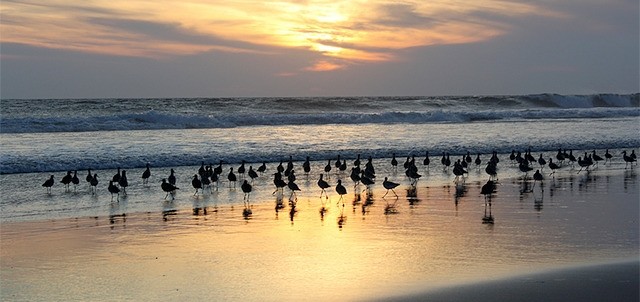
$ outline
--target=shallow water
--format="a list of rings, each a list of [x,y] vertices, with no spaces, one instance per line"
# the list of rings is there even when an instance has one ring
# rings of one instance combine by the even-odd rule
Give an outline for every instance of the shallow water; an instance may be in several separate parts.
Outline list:
[[[379,185],[373,189],[371,205],[364,208],[354,201],[352,185],[342,205],[333,191],[329,191],[328,210],[323,219],[319,211],[322,201],[314,181],[297,181],[305,189],[298,195],[297,210],[291,218],[288,206],[277,214],[274,208],[276,197],[271,195],[273,185],[267,180],[251,197],[253,214],[248,220],[242,216],[242,193],[222,186],[217,193],[195,197],[187,190],[181,191],[174,202],[166,202],[156,188],[133,187],[125,201],[112,204],[104,193],[79,203],[99,203],[103,206],[78,206],[74,215],[29,222],[2,223],[1,296],[20,301],[81,300],[176,300],[309,301],[358,300],[479,280],[494,279],[510,275],[572,264],[638,257],[639,241],[639,195],[638,168],[627,169],[618,161],[586,173],[566,167],[542,186],[522,179],[520,173],[503,160],[500,184],[492,200],[491,211],[495,224],[482,224],[486,208],[480,189],[486,178],[484,172],[471,171],[464,186],[453,184],[451,175],[434,166],[418,184],[416,197],[407,197],[408,180],[379,164],[381,175],[388,174],[403,183],[396,191],[400,197],[382,196],[385,192]],[[32,193],[29,202],[48,203],[44,194]],[[83,194],[57,193],[51,198],[57,201]],[[385,215],[386,204],[395,204],[396,213]],[[93,215],[79,215],[83,207],[93,208]],[[184,167],[185,175],[196,167]]]

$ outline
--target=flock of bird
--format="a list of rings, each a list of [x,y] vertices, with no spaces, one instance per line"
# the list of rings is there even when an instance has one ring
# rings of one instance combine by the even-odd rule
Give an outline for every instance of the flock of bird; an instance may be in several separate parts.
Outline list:
[[[607,164],[614,156],[607,149],[602,157],[594,150],[576,158],[571,151],[559,149],[555,157],[546,160],[541,153],[536,159],[528,149],[524,153],[512,151],[508,158],[527,178],[529,172],[537,168],[533,175],[534,183],[544,179],[543,168],[548,167],[551,171],[548,176],[555,177],[555,172],[567,162],[573,167],[577,162],[580,168],[577,174],[601,163]],[[246,162],[242,161],[241,165],[234,171],[234,167],[229,167],[226,177],[229,188],[235,188],[238,180],[242,180],[241,189],[244,194],[244,203],[248,204],[249,196],[253,189],[253,181],[268,171],[265,161],[255,171],[251,165],[246,170]],[[301,190],[296,183],[296,173],[294,163],[291,156],[285,167],[281,161],[272,175],[275,188],[274,194],[283,194],[285,186],[290,191],[289,202],[297,200],[296,192]],[[206,190],[218,189],[224,169],[222,160],[216,167],[202,163],[199,169],[193,176],[191,183],[196,195]],[[443,152],[440,161],[443,171],[448,172],[450,167],[455,176],[454,183],[463,182],[469,168],[474,164],[479,171],[483,164],[480,153],[473,159],[469,152],[455,161],[451,160],[449,153]],[[354,192],[360,184],[365,185],[365,190],[370,191],[376,180],[376,174],[373,160],[370,156],[362,168],[359,154],[350,169],[349,178],[354,182]],[[339,156],[335,159],[329,159],[317,181],[321,197],[329,198],[326,190],[332,187],[325,177],[330,177],[333,168],[340,173],[347,173],[347,162]],[[485,165],[485,171],[489,176],[487,183],[482,187],[481,192],[485,199],[495,191],[499,159],[495,150]],[[126,190],[129,185],[126,171],[119,168],[110,180],[107,188],[113,198],[119,201],[120,194],[127,194]],[[410,181],[410,186],[415,187],[421,176],[414,156],[408,156],[403,165],[407,177]],[[168,177],[162,179],[160,187],[165,194],[165,200],[169,195],[173,201],[177,189],[175,172],[172,168]],[[76,187],[80,182],[76,171],[69,171],[60,181],[68,192],[72,183]],[[85,179],[93,195],[97,194],[97,187],[99,183],[98,175],[89,169]],[[385,177],[382,184],[386,191],[382,198],[391,192],[398,197],[394,189],[400,185]],[[337,179],[334,190],[340,196],[339,203],[348,192],[342,179]],[[629,153],[622,151],[625,168],[637,162],[635,151]],[[141,176],[143,185],[147,185],[152,173],[148,163]],[[55,182],[53,174],[42,185],[50,195]],[[311,160],[308,156],[302,164],[302,171],[308,176],[311,172]],[[391,154],[391,164],[393,171],[397,170],[399,163],[395,154]],[[428,151],[422,163],[425,168],[429,169],[431,162]]]

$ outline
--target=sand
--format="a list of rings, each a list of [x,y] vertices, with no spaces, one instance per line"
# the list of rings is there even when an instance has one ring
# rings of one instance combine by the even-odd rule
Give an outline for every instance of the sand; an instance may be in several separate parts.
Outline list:
[[[0,223],[0,298],[4,301],[367,301],[607,301],[638,301],[639,185],[635,170],[601,170],[588,173],[567,173],[545,183],[544,190],[517,177],[503,178],[492,201],[493,224],[482,223],[487,209],[480,191],[482,174],[473,174],[463,187],[447,182],[421,181],[415,192],[410,192],[404,183],[397,191],[400,197],[382,198],[385,191],[378,186],[371,195],[371,206],[362,207],[367,195],[344,197],[344,208],[334,192],[325,204],[328,210],[324,216],[320,215],[319,191],[313,186],[303,186],[294,213],[289,206],[276,214],[273,199],[267,194],[252,202],[252,217],[243,218],[241,204],[214,206],[194,197],[180,196],[187,202],[161,206],[147,212],[123,212],[116,210],[96,216]]]

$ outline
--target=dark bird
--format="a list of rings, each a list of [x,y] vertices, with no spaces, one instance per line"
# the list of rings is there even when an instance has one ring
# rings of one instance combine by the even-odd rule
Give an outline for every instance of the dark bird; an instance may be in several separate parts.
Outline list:
[[[246,171],[245,164],[245,160],[242,160],[240,167],[237,170],[237,171],[241,176],[241,178],[244,178],[244,175]]]
[[[77,171],[74,171],[73,178],[72,176],[71,183],[74,184],[74,191],[76,191],[76,189],[77,185],[81,182],[80,181],[77,175]]]
[[[515,150],[512,150],[509,156],[510,161],[513,163],[515,161],[516,157]]]
[[[94,174],[90,183],[92,190],[92,195],[95,195],[97,192],[97,186],[99,182],[97,173],[95,174]]]
[[[252,166],[250,166],[248,171],[247,173],[250,178],[251,178],[251,182],[253,183],[253,180],[256,178],[258,178],[258,175],[256,171],[254,170],[253,170]]]
[[[223,167],[222,166],[223,162],[224,161],[220,160],[218,166],[217,165],[215,169],[214,167],[214,174],[219,175],[221,175],[223,171]]]
[[[343,200],[343,195],[346,195],[347,193],[347,189],[342,185],[342,181],[340,180],[339,179],[335,188],[336,191],[340,196],[339,202],[341,200]]]
[[[262,173],[264,173],[266,170],[266,162],[263,162],[261,166],[258,167],[257,172]]]
[[[175,186],[176,182],[176,178],[174,169],[171,169],[170,172],[170,174],[168,178],[168,181],[170,184]]]
[[[251,193],[252,189],[252,185],[247,182],[245,179],[241,186],[241,188],[244,194],[244,200],[248,202],[249,198],[249,194]]]
[[[277,167],[277,169],[276,167],[278,173],[283,173],[285,169],[281,160],[279,164]]]
[[[468,166],[472,161],[472,158],[469,151],[467,151],[467,153],[465,157],[465,160]]]
[[[357,167],[352,167],[350,175],[351,180],[354,182],[354,189],[360,183],[361,179],[359,169],[355,168]]]
[[[391,164],[394,170],[396,170],[397,169],[398,161],[397,161],[395,153],[392,154]]]
[[[629,155],[632,159],[637,160],[637,157],[635,153],[635,150],[632,150],[630,155]]]
[[[192,180],[192,185],[195,190],[194,196],[197,195],[198,191],[198,190],[202,189],[202,182],[199,178],[198,180],[198,174],[195,174]]]
[[[339,169],[340,172],[342,172],[346,170],[347,169],[347,165],[346,160],[343,160],[338,169]]]
[[[173,201],[174,197],[175,190],[178,190],[179,188],[170,183],[167,182],[167,179],[162,179],[162,182],[161,187],[164,192],[166,192],[166,194],[164,198],[165,199],[167,198],[170,193]]]
[[[341,164],[341,158],[339,154],[338,153],[337,158],[335,164],[336,169],[340,169],[339,168]]]
[[[303,170],[305,174],[309,174],[309,173],[311,169],[310,164],[310,158],[311,157],[307,156],[305,162],[304,160],[302,167],[303,165]]]
[[[329,159],[327,164],[324,168],[325,174],[326,172],[329,177],[329,174],[328,174],[331,170],[332,169],[331,160]]]
[[[549,168],[553,171],[549,174],[549,176],[554,175],[555,178],[555,173],[558,168],[559,170],[559,166],[555,163],[553,162],[552,158],[549,158],[549,165],[548,163]]]
[[[68,191],[69,191],[69,185],[71,182],[73,177],[71,173],[73,172],[69,171],[68,171],[66,175],[62,178],[60,182],[64,184],[65,186],[65,190]]]
[[[386,176],[383,182],[383,187],[387,190],[385,194],[382,197],[384,198],[388,193],[390,189],[394,194],[397,198],[398,196],[394,189],[398,186],[399,186],[399,184],[394,182],[389,181],[387,177]]]
[[[485,171],[489,176],[489,180],[497,180],[497,165],[495,162],[491,161],[489,161],[486,166]]]
[[[126,170],[122,170],[120,178],[118,182],[118,183],[122,189],[123,194],[127,196],[126,189],[128,186],[128,180],[126,174]]]
[[[541,175],[540,170],[536,170],[536,171],[533,176],[534,181],[533,188],[535,188],[535,183],[539,181],[541,184],[541,188],[542,186],[542,182],[544,178],[542,174]]]
[[[274,176],[274,178],[273,182],[276,187],[276,190],[271,194],[275,194],[278,191],[282,192],[282,189],[287,186],[287,183],[283,180],[282,179],[282,174],[278,172],[273,174]]]
[[[590,160],[588,160],[586,156],[584,160],[583,161],[582,157],[578,157],[578,159],[577,161],[580,167],[579,171],[577,173],[579,174],[584,168],[587,172],[588,170],[588,169],[591,164]]]
[[[145,170],[142,174],[141,178],[143,179],[143,184],[147,184],[150,177],[151,176],[150,165],[149,163],[146,164],[146,168]]]
[[[593,150],[592,154],[592,158],[595,162],[596,167],[597,166],[600,160],[601,161],[604,159],[601,156],[597,155],[595,150]]]
[[[108,191],[111,193],[111,201],[113,201],[113,194],[117,194],[117,201],[119,201],[119,194],[120,190],[116,185],[115,186],[113,181],[109,181]]]
[[[543,157],[543,154],[541,153],[537,161],[541,168],[542,169],[543,169],[547,162],[546,161]]]
[[[625,161],[625,169],[627,169],[628,165],[629,164],[633,165],[633,162],[637,162],[635,161],[637,160],[632,157],[627,155],[627,151],[626,150],[622,152],[623,156],[623,160]]]
[[[606,163],[606,162],[611,160],[613,156],[614,155],[610,154],[608,149],[607,148],[604,157],[605,155],[605,165]]]
[[[321,192],[320,199],[322,196],[324,192],[325,195],[327,200],[328,198],[328,193],[324,190],[330,187],[330,186],[323,178],[323,174],[320,174],[320,177],[317,183],[317,185],[321,188]]]
[[[231,187],[231,183],[233,183],[233,186],[235,189],[236,185],[237,178],[233,170],[233,166],[232,168],[231,166],[230,171],[227,177],[227,178],[229,182],[229,187]]]
[[[533,170],[534,169],[529,166],[529,162],[526,160],[522,160],[519,164],[519,169],[520,171],[525,173],[524,177],[526,180],[529,171]]]
[[[481,187],[481,194],[484,195],[486,201],[488,197],[490,200],[491,194],[493,194],[495,192],[496,184],[494,181],[490,180],[488,182]]]
[[[287,187],[291,190],[291,194],[289,198],[291,200],[289,201],[293,200],[297,201],[297,198],[296,191],[300,191],[300,189],[298,185],[293,181],[289,181],[287,184]],[[294,197],[293,199],[291,198]]]
[[[360,154],[357,154],[357,156],[356,160],[354,160],[353,164],[355,167],[359,167],[361,162],[360,158]]]
[[[120,179],[120,169],[118,166],[117,171],[117,173],[112,177],[112,181],[115,183],[118,183]]]
[[[209,177],[210,176],[205,175],[205,176],[201,178],[202,190],[204,191],[205,188],[209,188],[210,193],[211,191],[211,181]]]
[[[88,171],[88,173],[85,179],[86,181],[86,182],[90,184],[92,179],[93,179],[93,175],[91,173],[91,169],[86,170]]]
[[[480,157],[480,154],[477,154],[477,156],[474,162],[478,170],[479,170],[479,166],[481,165],[482,161]]]
[[[426,151],[425,157],[423,161],[423,165],[428,167],[426,168],[428,168],[430,163],[429,153],[430,152]]]
[[[562,165],[562,164],[565,159],[565,158],[564,154],[560,148],[559,148],[557,153],[556,156],[556,160],[561,163],[559,164]]]
[[[571,163],[573,165],[577,160],[573,154],[572,155],[572,150],[569,151],[569,156],[567,157]]]
[[[46,188],[48,194],[51,194],[51,188],[54,184],[54,175],[51,175],[50,178],[45,181],[42,185],[42,186]]]

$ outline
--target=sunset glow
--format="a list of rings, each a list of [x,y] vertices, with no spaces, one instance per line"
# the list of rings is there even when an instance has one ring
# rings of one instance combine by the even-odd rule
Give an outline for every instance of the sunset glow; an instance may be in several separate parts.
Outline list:
[[[337,59],[343,63],[330,62],[326,60],[311,62],[306,70],[323,71],[339,69],[353,62],[397,60],[397,50],[412,47],[480,42],[509,32],[509,26],[497,20],[525,15],[552,14],[533,4],[497,0],[475,1],[405,1],[401,2],[385,1],[238,1],[219,3],[197,0],[180,2],[166,1],[145,1],[99,0],[70,4],[66,1],[52,0],[45,5],[27,1],[4,1],[1,9],[3,31],[1,41],[47,48],[123,56],[158,58],[216,51],[242,53],[280,53],[290,49],[300,49],[314,52],[321,57]]]

